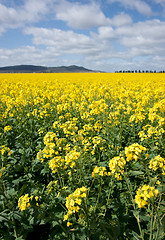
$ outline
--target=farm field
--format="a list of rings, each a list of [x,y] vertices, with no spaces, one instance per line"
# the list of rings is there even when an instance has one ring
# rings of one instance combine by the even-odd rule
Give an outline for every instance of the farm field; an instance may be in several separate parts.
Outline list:
[[[165,238],[165,73],[63,73],[35,74],[0,74],[0,226],[0,239],[5,240],[15,239],[19,240],[30,239],[37,234],[38,239],[51,240],[109,240],[160,240]]]

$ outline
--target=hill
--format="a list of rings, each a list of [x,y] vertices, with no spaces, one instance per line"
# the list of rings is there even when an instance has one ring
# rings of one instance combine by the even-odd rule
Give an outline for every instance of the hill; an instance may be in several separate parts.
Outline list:
[[[39,73],[69,73],[75,72],[79,73],[88,72],[97,72],[80,66],[73,65],[69,66],[51,67],[40,66],[30,65],[15,65],[17,66],[12,66],[0,67],[0,73],[34,73],[32,72]]]

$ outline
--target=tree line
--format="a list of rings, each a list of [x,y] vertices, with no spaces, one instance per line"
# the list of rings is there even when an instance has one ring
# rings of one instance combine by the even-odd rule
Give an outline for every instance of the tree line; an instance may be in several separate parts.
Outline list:
[[[165,71],[163,70],[159,71],[153,70],[155,71],[151,70],[122,70],[118,71],[114,71],[117,73],[165,73]]]

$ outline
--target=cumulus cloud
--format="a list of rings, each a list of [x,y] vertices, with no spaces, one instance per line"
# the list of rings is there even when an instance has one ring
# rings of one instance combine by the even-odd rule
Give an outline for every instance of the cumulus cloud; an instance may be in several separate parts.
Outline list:
[[[108,39],[106,40],[110,39],[108,40],[112,39],[115,39],[116,38],[116,34],[114,29],[110,26],[106,26],[98,28],[98,35],[100,39]]]
[[[119,3],[126,8],[138,10],[137,11],[140,13],[144,15],[150,16],[151,14],[152,16],[152,10],[150,6],[144,1],[140,0],[108,0],[109,4],[110,3],[118,2]]]
[[[124,45],[130,47],[135,47],[135,45],[138,49],[141,45],[142,46],[146,48],[151,49],[151,51],[153,51],[153,47],[159,46],[165,46],[165,23],[155,19],[156,20],[152,20],[144,22],[139,22],[126,27],[119,27],[116,31],[117,35],[120,36],[119,41]]]
[[[73,28],[83,29],[87,29],[92,27],[96,27],[104,25],[106,25],[109,23],[109,19],[105,17],[105,16],[101,10],[100,9],[99,5],[95,4],[97,3],[92,2],[89,4],[84,4],[77,2],[70,2],[65,0],[61,0],[57,6],[55,6],[56,18],[56,19],[65,21],[66,23],[67,21],[67,25]]]
[[[164,8],[165,6],[165,1],[163,0],[151,0],[154,2],[163,6]]]
[[[92,33],[88,36],[84,34],[79,34],[72,31],[64,31],[56,28],[52,29],[41,28],[31,27],[25,29],[25,34],[31,34],[33,39],[33,43],[38,46],[43,45],[46,47],[51,47],[54,51],[60,55],[65,54],[75,54],[87,56],[96,59],[111,57],[126,59],[127,58],[131,59],[137,56],[144,56],[148,55],[153,56],[165,54],[165,22],[161,22],[160,20],[150,20],[150,21],[134,23],[133,24],[130,20],[128,25],[110,26],[103,26],[99,27],[97,33]]]
[[[16,21],[17,11],[13,8],[6,7],[5,5],[1,4],[0,5],[0,24],[7,24],[5,25],[13,23],[14,20],[14,22]]]
[[[24,17],[25,21],[33,22],[41,20],[48,12],[49,14],[50,8],[50,0],[28,0],[27,2],[26,0],[22,10],[21,14],[25,16]]]
[[[74,32],[70,30],[68,31],[64,31],[59,29],[53,28],[55,29],[38,28],[34,27],[30,27],[25,29],[24,33],[27,34],[32,34],[33,36],[33,43],[36,45],[43,45],[51,47],[54,47],[55,51],[61,54],[71,53],[72,54],[95,54],[101,51],[102,47],[98,45],[98,41],[90,36],[88,36],[84,34],[79,34]]]
[[[27,46],[23,47],[20,47],[12,49],[0,49],[0,62],[4,62],[2,66],[12,65],[16,65],[21,63],[25,64],[44,65],[45,65],[45,59],[47,59],[48,66],[52,61],[55,65],[55,62],[57,58],[59,55],[50,49],[41,49],[34,46]]]
[[[132,22],[132,20],[130,16],[129,15],[122,12],[122,13],[113,17],[112,22],[111,20],[112,25],[114,25],[118,27],[124,25],[130,25]]]
[[[0,3],[0,23],[3,28],[16,28],[20,26],[22,26],[27,23],[31,23],[36,22],[42,19],[50,10],[50,0],[44,1],[46,0],[27,0],[29,1],[24,1],[24,4],[19,6],[20,7],[8,7]]]
[[[16,28],[20,26],[23,26],[27,24],[37,22],[47,17],[52,18],[66,22],[68,26],[72,28],[85,29],[106,25],[110,23],[110,19],[106,17],[101,10],[99,4],[93,1],[87,4],[81,3],[77,1],[72,2],[65,0],[23,0],[19,6],[15,5],[10,5],[10,7],[0,3],[0,24],[5,28]]]

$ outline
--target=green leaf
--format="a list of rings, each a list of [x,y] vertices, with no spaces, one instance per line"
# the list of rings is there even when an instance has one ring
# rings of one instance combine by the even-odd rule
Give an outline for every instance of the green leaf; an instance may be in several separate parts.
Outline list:
[[[0,222],[6,221],[12,223],[10,219],[9,218],[8,214],[8,210],[3,210],[5,211],[0,212]]]
[[[16,240],[24,240],[23,236],[19,236],[21,237],[16,238]]]
[[[129,174],[131,176],[136,176],[143,175],[145,173],[142,171],[130,171]]]
[[[9,196],[13,196],[17,194],[17,190],[16,192],[14,188],[7,190],[7,195]]]

